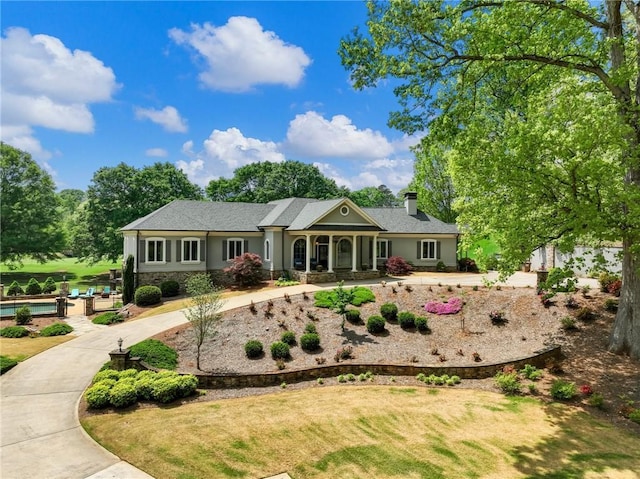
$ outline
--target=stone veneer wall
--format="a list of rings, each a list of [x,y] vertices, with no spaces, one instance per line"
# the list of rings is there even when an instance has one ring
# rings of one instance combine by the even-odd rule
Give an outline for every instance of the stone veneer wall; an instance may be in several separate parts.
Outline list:
[[[346,272],[326,272],[328,271],[318,272],[313,271],[308,273],[301,271],[293,270],[291,275],[293,279],[297,280],[302,284],[334,283],[340,280],[354,280],[377,279],[381,277],[381,272],[372,270],[364,271],[358,271],[354,272],[350,271]]]
[[[445,374],[458,376],[463,379],[482,379],[492,377],[506,366],[512,366],[516,369],[522,369],[527,363],[543,369],[550,362],[556,362],[563,358],[560,346],[553,346],[536,352],[534,355],[505,362],[481,365],[459,366],[426,366],[383,364],[362,364],[342,363],[292,371],[280,371],[261,374],[226,374],[214,375],[196,374],[200,388],[211,389],[274,386],[284,383],[293,383],[321,378],[333,377],[343,374],[361,374],[369,371],[376,375],[405,376],[414,376],[420,373],[440,375]]]

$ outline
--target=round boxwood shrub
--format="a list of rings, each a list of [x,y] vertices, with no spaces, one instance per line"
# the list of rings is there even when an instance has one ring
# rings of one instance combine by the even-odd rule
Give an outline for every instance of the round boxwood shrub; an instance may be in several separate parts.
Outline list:
[[[368,318],[367,322],[366,327],[369,332],[373,334],[379,334],[383,332],[385,328],[386,320],[381,316],[375,315]]]
[[[17,309],[15,318],[17,325],[22,325],[29,324],[32,319],[32,315],[29,307],[25,305]]]
[[[247,358],[256,358],[260,357],[263,353],[263,345],[260,341],[256,340],[248,340],[244,347]]]
[[[8,338],[20,338],[28,335],[28,330],[21,326],[11,326],[0,329],[0,336]]]
[[[27,295],[38,295],[42,293],[42,288],[38,281],[34,278],[31,278],[27,284],[26,288],[25,290]]]
[[[109,398],[110,404],[117,408],[127,407],[137,402],[137,394],[135,385],[127,381],[118,381],[111,389],[109,392]]]
[[[42,292],[46,294],[50,294],[51,293],[57,289],[57,285],[52,277],[47,277],[42,287]]]
[[[14,280],[10,285],[7,290],[7,295],[11,296],[15,296],[24,294],[24,290],[23,289],[18,282]]]
[[[180,287],[178,282],[174,280],[168,280],[161,283],[160,286],[162,297],[171,297],[179,295],[180,291]]]
[[[73,327],[65,323],[55,323],[46,327],[41,330],[40,335],[45,337],[52,336],[56,336],[69,334],[73,331]]]
[[[316,333],[306,333],[301,336],[300,340],[300,344],[303,350],[308,351],[313,351],[317,350],[320,346],[320,336]]]
[[[398,314],[398,321],[402,329],[406,329],[415,328],[415,314],[407,311],[403,311]]]
[[[281,341],[276,342],[272,343],[270,348],[271,354],[273,359],[287,359],[290,354],[290,350],[289,345]]]
[[[416,316],[415,319],[415,324],[416,328],[420,331],[427,331],[429,330],[427,317],[422,316]]]
[[[348,309],[345,314],[345,316],[346,320],[353,324],[360,324],[361,322],[361,318],[360,311],[356,309]]]
[[[123,321],[123,317],[119,313],[111,311],[112,312],[106,312],[95,317],[92,321],[94,324],[103,325],[109,325],[114,323]]]
[[[159,340],[151,339],[147,339],[131,346],[130,348],[131,356],[135,357],[139,357],[145,362],[151,366],[163,369],[175,370],[177,363],[178,355],[176,351]]]
[[[118,381],[120,377],[120,372],[116,370],[110,369],[103,369],[94,375],[92,383],[96,384],[102,381],[109,380]]]
[[[148,285],[139,287],[135,292],[134,297],[134,303],[138,306],[147,306],[154,305],[160,303],[162,294],[160,289],[156,286],[151,286]]]
[[[381,315],[386,321],[393,322],[397,321],[398,308],[396,304],[392,303],[386,303],[381,306],[380,311]]]
[[[102,382],[98,382],[86,390],[84,397],[87,403],[89,408],[94,409],[98,409],[107,407],[110,403],[110,396],[111,386],[108,384]]]
[[[315,324],[311,322],[310,322],[306,324],[304,330],[305,333],[317,333],[317,330]]]
[[[295,345],[296,341],[295,333],[292,331],[284,331],[281,337],[281,341],[291,346]]]

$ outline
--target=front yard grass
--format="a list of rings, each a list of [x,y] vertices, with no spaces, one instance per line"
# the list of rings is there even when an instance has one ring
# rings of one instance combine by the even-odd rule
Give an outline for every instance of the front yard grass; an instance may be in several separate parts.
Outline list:
[[[64,336],[36,337],[34,338],[29,337],[17,338],[8,338],[0,337],[0,350],[3,356],[9,357],[17,361],[23,361],[48,349],[73,339],[74,335],[66,335]]]
[[[640,468],[640,439],[594,419],[577,408],[556,404],[547,404],[531,398],[507,397],[486,391],[377,386],[337,386],[312,387],[259,396],[193,403],[173,408],[154,407],[85,417],[81,422],[90,435],[113,453],[157,478],[254,478],[288,472],[293,479],[314,478],[432,478],[495,477],[632,478]]]

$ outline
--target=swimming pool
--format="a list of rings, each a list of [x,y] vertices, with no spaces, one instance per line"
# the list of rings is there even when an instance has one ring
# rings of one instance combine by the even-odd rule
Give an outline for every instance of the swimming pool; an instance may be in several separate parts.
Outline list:
[[[0,305],[0,317],[15,316],[15,311],[23,306],[27,306],[30,308],[32,315],[49,314],[56,313],[56,302],[13,302],[3,301]]]

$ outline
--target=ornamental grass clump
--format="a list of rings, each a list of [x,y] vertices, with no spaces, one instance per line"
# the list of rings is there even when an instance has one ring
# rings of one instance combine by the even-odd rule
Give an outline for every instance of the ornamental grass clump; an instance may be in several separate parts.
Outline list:
[[[463,304],[463,300],[457,297],[453,297],[445,302],[431,301],[427,302],[424,307],[425,311],[439,315],[456,314],[462,310]]]

